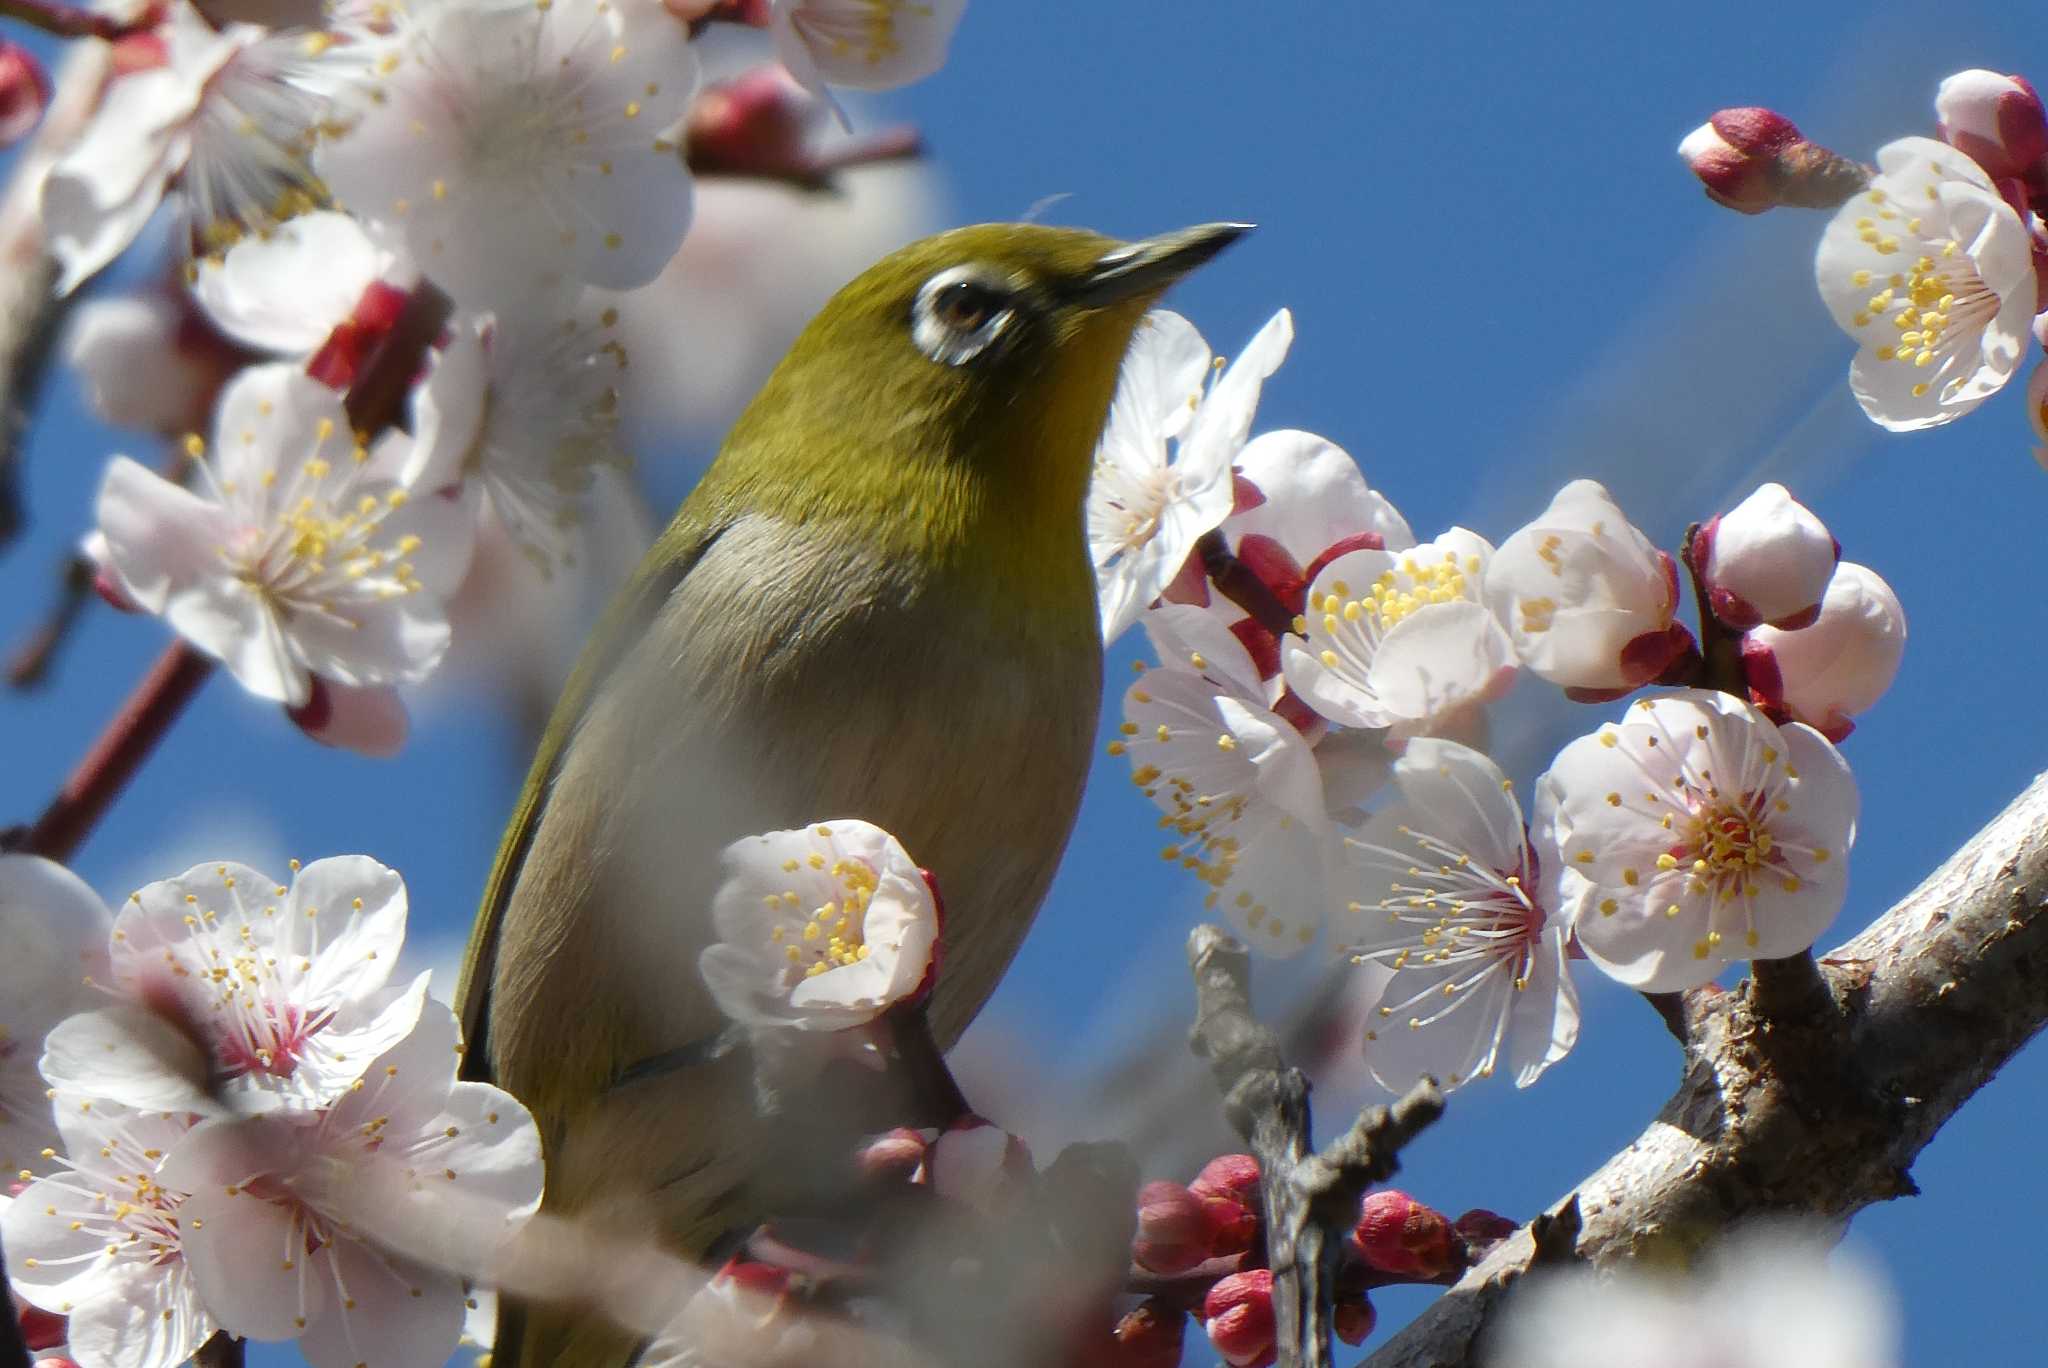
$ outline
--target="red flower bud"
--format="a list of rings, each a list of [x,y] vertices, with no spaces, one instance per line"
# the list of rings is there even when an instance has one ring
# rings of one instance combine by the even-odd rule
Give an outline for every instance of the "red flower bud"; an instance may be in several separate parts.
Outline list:
[[[1145,1302],[1124,1316],[1115,1327],[1113,1334],[1114,1349],[1107,1359],[1119,1368],[1177,1368],[1182,1359],[1186,1316],[1183,1311],[1156,1299]]]
[[[706,89],[693,103],[686,124],[686,160],[698,174],[786,176],[800,173],[809,166],[807,141],[818,106],[776,66],[764,66],[745,72],[730,82]]]
[[[1205,1204],[1179,1183],[1156,1181],[1145,1184],[1137,1193],[1137,1224],[1133,1247],[1133,1258],[1140,1267],[1168,1277],[1190,1270],[1210,1258],[1213,1228]]]
[[[1424,1281],[1441,1276],[1455,1265],[1452,1226],[1442,1214],[1397,1190],[1382,1190],[1369,1194],[1362,1203],[1361,1215],[1351,1237],[1355,1247],[1370,1267],[1388,1274]]]
[[[1218,1281],[1205,1296],[1202,1311],[1204,1328],[1216,1350],[1232,1368],[1263,1368],[1274,1361],[1276,1328],[1272,1297],[1272,1271],[1265,1268],[1230,1275]]]
[[[1469,1257],[1473,1259],[1513,1234],[1520,1228],[1517,1222],[1486,1209],[1471,1209],[1461,1215],[1453,1224],[1454,1229],[1466,1244]]]
[[[864,1145],[856,1159],[857,1168],[866,1177],[892,1183],[909,1183],[917,1181],[925,1164],[929,1144],[921,1132],[905,1127],[899,1127],[871,1139]]]
[[[1722,110],[1680,142],[1679,152],[1715,203],[1751,215],[1782,205],[1831,208],[1844,202],[1867,182],[1869,169],[1806,140],[1791,121],[1766,108],[1747,107]]]
[[[1247,1252],[1259,1235],[1261,1206],[1259,1165],[1251,1155],[1234,1154],[1216,1157],[1207,1164],[1189,1186],[1189,1192],[1201,1202],[1207,1211],[1211,1232],[1211,1255],[1224,1256]]]
[[[1376,1324],[1376,1312],[1368,1298],[1361,1294],[1356,1299],[1340,1300],[1333,1308],[1333,1328],[1338,1338],[1347,1345],[1357,1346],[1369,1337]]]
[[[43,67],[32,52],[15,42],[0,40],[0,147],[10,146],[27,136],[37,125],[51,98],[51,86]]]

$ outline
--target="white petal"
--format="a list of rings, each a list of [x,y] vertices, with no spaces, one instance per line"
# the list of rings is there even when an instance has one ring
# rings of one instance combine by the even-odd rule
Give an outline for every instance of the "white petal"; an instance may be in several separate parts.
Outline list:
[[[161,1016],[137,1006],[120,1005],[69,1016],[48,1033],[39,1067],[53,1089],[108,1100],[141,1110],[165,1112],[210,1112],[216,1108],[205,1087],[210,1065],[197,1046]]]
[[[193,295],[217,327],[231,337],[256,350],[303,356],[321,347],[335,326],[349,318],[369,286],[394,267],[390,254],[377,248],[356,220],[344,214],[321,211],[293,218],[267,233],[244,238],[219,259],[199,262]]]
[[[1304,571],[1328,549],[1363,532],[1377,535],[1386,549],[1397,551],[1416,545],[1408,523],[1387,499],[1369,486],[1356,461],[1335,444],[1312,433],[1280,429],[1253,437],[1236,457],[1236,471],[1260,490],[1265,502],[1230,518],[1225,527],[1233,541],[1250,534],[1271,537],[1291,554]]]
[[[319,859],[296,872],[281,914],[292,925],[316,920],[321,944],[304,984],[306,1004],[327,1007],[358,999],[384,986],[396,964],[405,937],[408,904],[403,879],[394,871],[363,855]]]
[[[196,1190],[180,1208],[185,1260],[204,1305],[228,1332],[257,1340],[292,1339],[319,1316],[331,1293],[307,1252],[304,1232],[283,1204],[272,1202],[238,1186],[232,1196],[225,1185],[209,1185]]]
[[[131,1260],[116,1265],[114,1289],[72,1310],[67,1323],[67,1351],[78,1363],[98,1368],[166,1368],[185,1363],[216,1327],[199,1300],[185,1266],[177,1260],[154,1266]]]
[[[190,585],[202,578],[226,574],[218,549],[232,536],[233,525],[223,509],[124,456],[115,456],[102,479],[95,512],[111,566],[129,597],[144,610],[161,614],[173,589]]]
[[[943,65],[953,33],[964,11],[966,0],[777,0],[770,13],[778,54],[800,79],[814,71],[823,81],[848,88],[882,90],[903,86],[932,74]]]
[[[1470,602],[1450,602],[1423,607],[1393,626],[1382,641],[1366,678],[1367,687],[1392,717],[1427,723],[1469,702],[1496,696],[1515,668],[1516,658],[1508,637],[1484,606]]]
[[[313,1368],[405,1368],[446,1362],[460,1336],[464,1311],[461,1282],[458,1278],[396,1260],[360,1243],[345,1238],[323,1249],[324,1259],[355,1306],[351,1308],[334,1294],[300,1337],[299,1348]]]

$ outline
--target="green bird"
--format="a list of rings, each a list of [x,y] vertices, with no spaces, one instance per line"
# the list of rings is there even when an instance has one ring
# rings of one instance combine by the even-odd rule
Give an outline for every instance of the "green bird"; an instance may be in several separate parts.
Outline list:
[[[942,1046],[962,1033],[1009,964],[1052,878],[1074,819],[1089,765],[1101,687],[1101,636],[1083,510],[1094,455],[1132,335],[1166,287],[1241,236],[1245,225],[1211,224],[1128,244],[1083,230],[999,223],[952,230],[896,251],[842,289],[807,327],[728,436],[717,458],[600,621],[544,734],[496,860],[469,945],[461,989],[467,1077],[494,1080],[533,1109],[547,1154],[547,1208],[693,1256],[745,1214],[763,1147],[745,1052],[662,1069],[727,1026],[698,976],[724,847],[739,837],[837,817],[866,819],[893,833],[937,879],[945,900],[944,961],[929,1011]],[[624,1364],[634,1339],[587,1312],[529,1304],[502,1314],[496,1368]]]

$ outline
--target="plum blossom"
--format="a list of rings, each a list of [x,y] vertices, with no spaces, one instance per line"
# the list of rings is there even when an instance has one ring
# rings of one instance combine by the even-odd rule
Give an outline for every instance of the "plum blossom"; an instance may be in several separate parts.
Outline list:
[[[424,271],[460,302],[478,306],[564,283],[627,289],[651,280],[674,253],[689,223],[692,191],[690,175],[668,133],[686,112],[699,75],[687,28],[654,0],[555,0],[551,3],[445,4],[417,7],[388,35],[361,31],[350,45],[375,55],[336,94],[335,120],[343,131],[320,145],[315,162],[339,202],[384,239],[402,243]]]
[[[239,242],[219,258],[198,264],[192,293],[216,327],[248,348],[294,358],[310,356],[325,344],[336,329],[358,316],[369,295],[383,299],[387,308],[413,286],[415,273],[393,252],[374,243],[357,221],[342,213],[320,211],[303,214],[268,233]]]
[[[1902,606],[1888,584],[1869,568],[1845,561],[1835,569],[1813,624],[1795,632],[1764,626],[1746,634],[1742,648],[1743,668],[1753,697],[1772,716],[1806,723],[1837,743],[1853,730],[1855,716],[1874,706],[1895,679],[1906,643],[1906,621]]]
[[[1144,672],[1125,692],[1123,723],[1109,753],[1130,758],[1133,782],[1159,807],[1172,838],[1161,856],[1188,869],[1209,889],[1204,906],[1223,915],[1254,947],[1275,955],[1295,954],[1316,939],[1326,896],[1326,848],[1331,824],[1323,780],[1314,749],[1294,725],[1270,709],[1255,665],[1241,643],[1217,620],[1193,605],[1166,605],[1144,616],[1145,625],[1164,665]]]
[[[1591,480],[1574,480],[1559,491],[1543,514],[1504,541],[1485,569],[1485,599],[1497,619],[1506,629],[1523,664],[1541,677],[1578,695],[1619,695],[1654,679],[1695,645],[1689,630],[1673,621],[1680,597],[1676,564],[1627,519],[1603,485]]]
[[[836,818],[803,828],[743,838],[722,852],[725,878],[713,902],[713,918],[720,940],[700,955],[700,970],[716,1002],[727,1015],[748,1027],[833,1032],[860,1027],[919,990],[932,970],[939,942],[939,906],[932,889],[908,853],[889,833],[864,821]]]
[[[866,90],[885,90],[909,84],[936,72],[944,63],[952,37],[964,11],[967,0],[772,0],[769,25],[778,58],[798,82],[828,102],[827,84]]]
[[[59,864],[33,855],[0,855],[0,1170],[10,1174],[29,1168],[41,1153],[58,1142],[46,1085],[36,1068],[44,1037],[64,1016],[99,1003],[91,984],[105,979],[110,915],[101,899],[82,880]]]
[[[1548,905],[1572,919],[1577,943],[1598,967],[1623,983],[1647,992],[1676,991],[1708,982],[1734,959],[1784,957],[1807,949],[1841,908],[1859,804],[1855,781],[1842,757],[1818,731],[1799,723],[1778,727],[1751,705],[1716,691],[1683,690],[1635,702],[1622,720],[1566,745],[1541,781],[1552,815],[1550,837],[1540,845]]]
[[[1305,613],[1281,651],[1287,683],[1317,714],[1353,727],[1393,729],[1397,736],[1422,735],[1449,724],[1475,705],[1497,698],[1512,684],[1517,664],[1511,640],[1482,602],[1484,575],[1494,549],[1483,539],[1460,527],[1400,553],[1368,549],[1349,552],[1328,563],[1310,586]]]
[[[1339,892],[1350,897],[1338,940],[1356,961],[1394,970],[1367,1022],[1365,1062],[1381,1085],[1401,1092],[1426,1073],[1453,1087],[1506,1066],[1523,1088],[1570,1051],[1577,1038],[1580,1012],[1567,966],[1568,920],[1544,904],[1537,857],[1509,782],[1489,757],[1455,742],[1420,737],[1409,742],[1393,773],[1400,799],[1344,840],[1345,864]]]
[[[1190,322],[1169,310],[1154,310],[1141,325],[1126,359],[1097,454],[1087,505],[1088,538],[1098,578],[1104,641],[1119,637],[1170,585],[1201,538],[1221,524],[1233,505],[1232,464],[1245,445],[1264,379],[1276,370],[1292,341],[1292,316],[1283,308],[1264,325],[1233,364],[1223,368]]]
[[[218,1326],[196,1287],[184,1251],[192,1229],[184,1190],[166,1181],[162,1171],[168,1153],[190,1133],[195,1116],[136,1111],[105,1100],[60,1093],[54,1102],[63,1155],[52,1151],[40,1165],[46,1173],[30,1183],[0,1217],[0,1241],[7,1253],[9,1278],[17,1295],[39,1308],[67,1316],[68,1354],[83,1368],[170,1368],[185,1362]]]
[[[308,164],[313,132],[323,105],[299,37],[238,23],[216,32],[187,0],[173,0],[160,29],[163,64],[115,78],[100,109],[74,146],[52,167],[43,188],[42,211],[53,252],[63,266],[59,289],[68,292],[123,251],[148,222],[174,178],[193,216],[193,240],[210,252],[322,202],[324,190]]]
[[[1962,152],[1931,139],[1912,137],[1891,142],[1878,152],[1879,174],[1839,210],[1824,231],[1816,254],[1816,274],[1822,297],[1836,322],[1859,343],[1850,372],[1851,390],[1871,420],[1892,431],[1910,431],[1943,424],[1972,410],[2011,379],[2023,357],[2037,303],[2032,233],[1978,165]]]
[[[249,692],[301,709],[312,700],[315,677],[355,686],[418,682],[430,674],[446,650],[449,634],[443,602],[469,559],[474,519],[455,502],[413,497],[394,477],[406,440],[393,433],[373,452],[355,444],[339,396],[285,364],[245,370],[222,394],[211,460],[192,442],[201,477],[197,491],[174,484],[126,457],[116,457],[103,479],[96,509],[110,568],[128,599],[163,618],[195,647],[221,660]]]
[[[453,1012],[431,1001],[414,1030],[369,1062],[361,1082],[318,1111],[275,1110],[252,1116],[222,1116],[194,1128],[164,1157],[163,1176],[191,1195],[183,1203],[183,1250],[192,1283],[226,1331],[254,1339],[295,1339],[314,1368],[386,1367],[443,1362],[455,1347],[464,1325],[466,1288],[459,1271],[409,1258],[403,1251],[455,1247],[479,1265],[537,1209],[543,1170],[538,1132],[529,1114],[510,1094],[488,1084],[455,1081],[460,1052]]]
[[[1839,558],[1839,548],[1823,523],[1780,484],[1767,482],[1725,515],[1718,515],[1701,528],[1691,547],[1715,615],[1733,628],[1747,629],[1766,622],[1789,631],[1812,623]]]
[[[210,1069],[231,1097],[250,1105],[320,1106],[347,1091],[374,1058],[413,1031],[426,1000],[426,974],[402,988],[386,988],[405,934],[408,900],[398,874],[363,856],[340,856],[295,868],[289,886],[239,863],[208,863],[139,890],[121,908],[112,928],[112,982],[130,997],[170,997],[211,1051]],[[160,1072],[147,1057],[123,1072],[109,1064],[88,1074],[94,1060],[85,1052],[79,1065],[51,1079],[52,1084],[136,1105],[166,1105]]]

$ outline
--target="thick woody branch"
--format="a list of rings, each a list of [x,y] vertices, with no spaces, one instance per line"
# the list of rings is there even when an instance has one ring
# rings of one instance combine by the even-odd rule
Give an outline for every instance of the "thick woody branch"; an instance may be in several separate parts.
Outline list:
[[[1443,1097],[1427,1079],[1392,1107],[1370,1107],[1330,1148],[1319,1154],[1312,1149],[1309,1085],[1303,1073],[1286,1065],[1273,1033],[1252,1015],[1249,999],[1249,964],[1246,949],[1214,926],[1202,925],[1192,932],[1187,949],[1198,993],[1198,1013],[1190,1044],[1209,1064],[1224,1095],[1227,1117],[1249,1144],[1260,1165],[1268,1260],[1273,1273],[1278,1368],[1327,1368],[1330,1362],[1331,1319],[1341,1232],[1353,1224],[1363,1190],[1393,1174],[1400,1148],[1443,1113]]]
[[[1642,1134],[1568,1195],[1583,1219],[1574,1253],[1595,1264],[1683,1258],[1748,1217],[1796,1211],[1839,1223],[1875,1202],[1915,1193],[1911,1163],[1948,1118],[2048,1021],[2048,776],[2043,776],[1919,887],[1867,930],[1819,962],[1814,975],[1826,1000],[1819,1006],[1803,966],[1778,962],[1740,991],[1686,995],[1687,1057],[1682,1085]],[[1532,1240],[1526,1231],[1504,1243],[1432,1307],[1367,1361],[1372,1368],[1451,1368],[1481,1362],[1482,1338],[1508,1287],[1532,1262]]]

